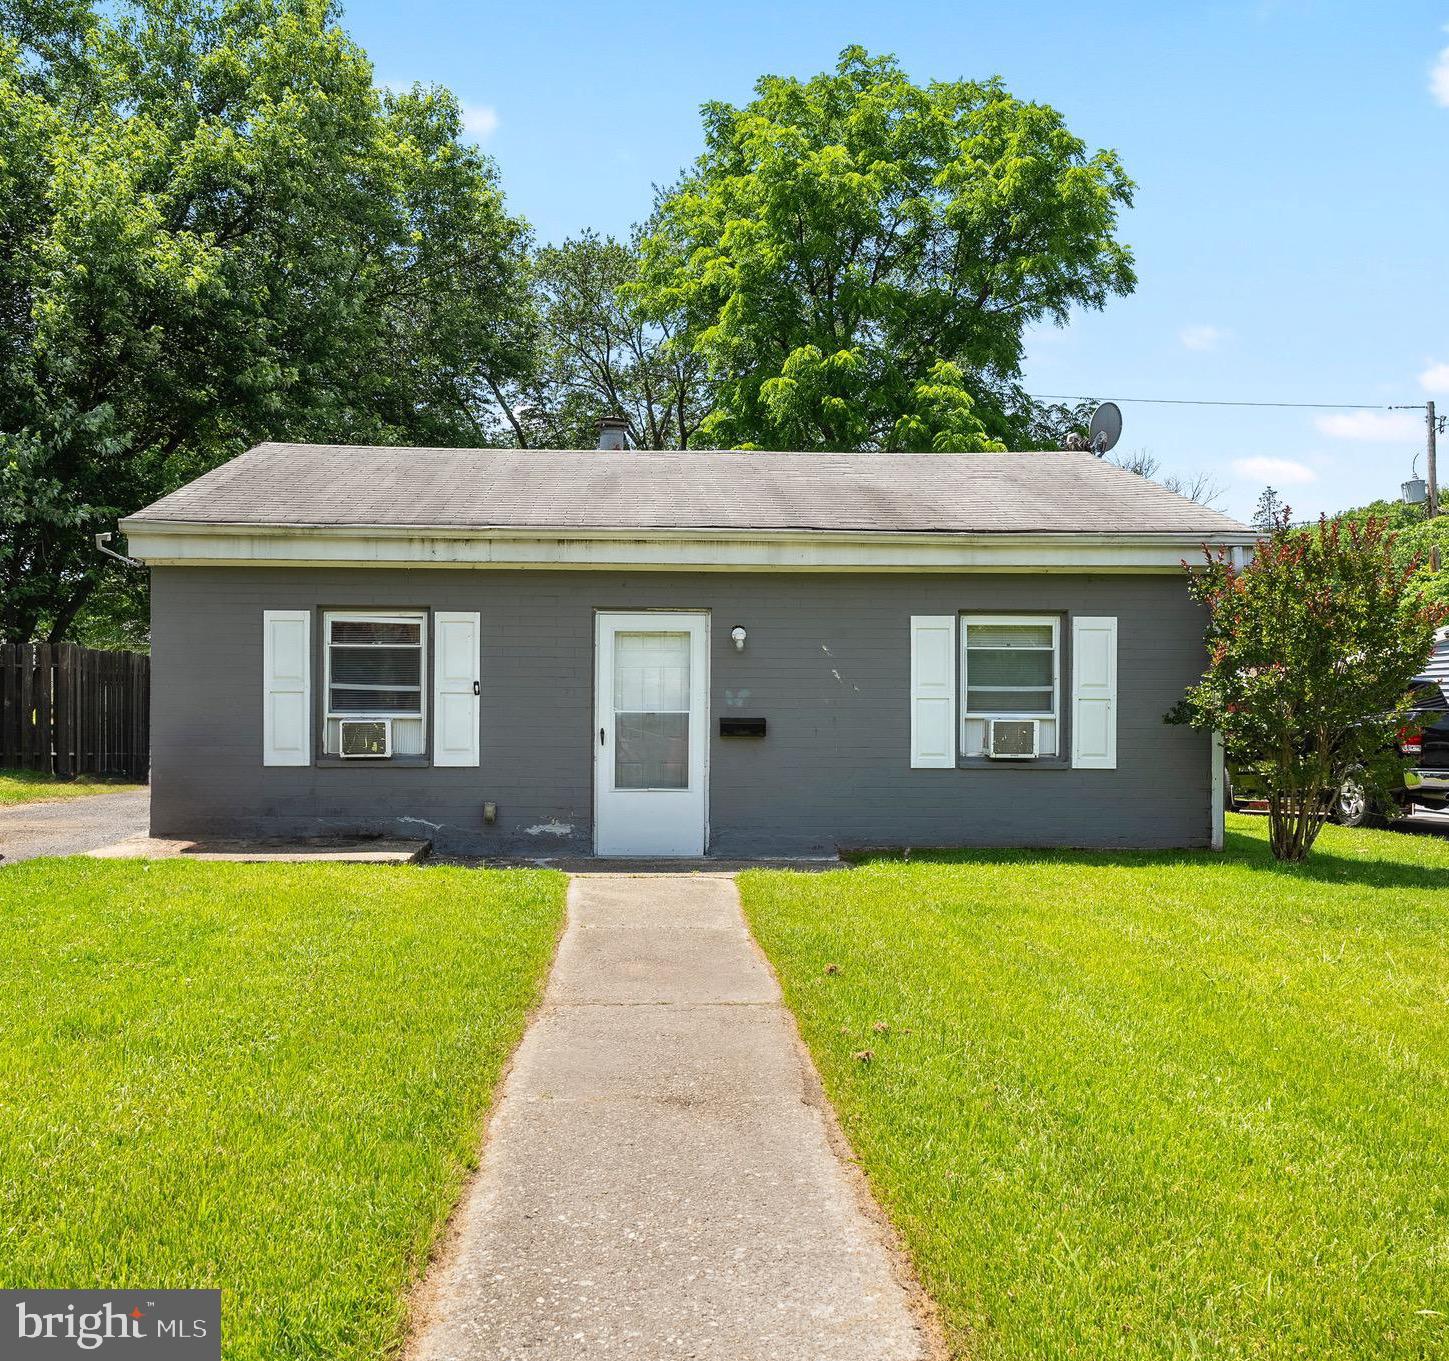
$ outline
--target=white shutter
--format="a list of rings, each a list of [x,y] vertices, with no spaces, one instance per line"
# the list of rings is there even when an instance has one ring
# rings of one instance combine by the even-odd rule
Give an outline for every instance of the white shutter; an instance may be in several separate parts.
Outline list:
[[[910,762],[913,768],[950,768],[956,765],[956,617],[948,616],[911,616],[910,687],[911,691]]]
[[[1072,621],[1072,766],[1082,768],[1114,769],[1116,765],[1117,651],[1117,621],[1115,617],[1074,617]]]
[[[263,662],[263,764],[270,766],[307,766],[311,764],[310,627],[311,613],[306,610],[265,610],[264,615]]]
[[[480,613],[476,612],[435,611],[434,616],[434,739],[433,762],[434,766],[478,766],[479,760]]]

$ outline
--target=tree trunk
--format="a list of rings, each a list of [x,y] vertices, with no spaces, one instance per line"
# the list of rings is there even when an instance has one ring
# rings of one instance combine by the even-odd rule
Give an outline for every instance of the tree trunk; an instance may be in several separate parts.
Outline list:
[[[529,448],[528,440],[523,427],[516,417],[511,405],[506,399],[499,385],[493,381],[492,376],[484,374],[484,378],[496,401],[503,412],[518,441],[520,448]]]
[[[98,584],[94,578],[86,577],[80,582],[54,618],[47,640],[52,643],[64,641],[66,634],[73,624],[80,609],[89,598]]]
[[[1307,859],[1323,826],[1337,788],[1331,771],[1320,762],[1309,768],[1301,783],[1289,778],[1281,768],[1269,795],[1270,848],[1275,860],[1297,863]]]

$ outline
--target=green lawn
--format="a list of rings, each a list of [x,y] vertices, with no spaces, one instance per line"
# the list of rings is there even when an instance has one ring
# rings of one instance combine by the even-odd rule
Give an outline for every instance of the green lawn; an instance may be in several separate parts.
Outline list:
[[[24,803],[63,800],[97,794],[119,792],[137,789],[144,786],[102,780],[86,776],[66,781],[57,779],[49,773],[19,770],[0,770],[0,807]]]
[[[977,1358],[1449,1357],[1449,841],[1397,833],[1326,830],[1307,868],[1278,868],[1265,853],[1263,821],[1231,818],[1226,854],[986,853],[874,861],[850,873],[753,872],[740,877],[749,920],[778,973],[854,1149],[940,1307],[956,1354]]]
[[[375,1358],[387,1353],[404,1328],[405,1293],[438,1233],[474,1156],[493,1085],[537,995],[563,918],[564,876],[542,871],[112,862],[78,859],[32,861],[0,870],[0,1287],[221,1286],[226,1361]]]

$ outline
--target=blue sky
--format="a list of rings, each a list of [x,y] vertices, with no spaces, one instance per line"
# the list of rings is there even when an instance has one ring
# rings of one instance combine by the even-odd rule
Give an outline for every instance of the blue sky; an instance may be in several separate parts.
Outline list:
[[[527,217],[545,241],[589,227],[622,233],[648,210],[652,184],[666,182],[700,151],[699,103],[712,97],[744,102],[761,72],[808,74],[828,68],[846,43],[896,54],[915,79],[1002,76],[1016,95],[1057,105],[1088,145],[1115,147],[1140,189],[1121,234],[1135,248],[1140,284],[1134,296],[1029,337],[1027,387],[1037,394],[1418,404],[1433,395],[1449,408],[1449,0],[1381,4],[1259,0],[1214,4],[947,3],[831,4],[454,3],[353,0],[344,22],[372,56],[380,83],[440,82],[459,94],[475,136],[497,158],[511,208]],[[1304,516],[1396,493],[1423,441],[1423,413],[1299,411],[1124,404],[1123,449],[1148,448],[1170,472],[1210,471],[1228,490],[1221,507],[1245,516],[1268,481]]]

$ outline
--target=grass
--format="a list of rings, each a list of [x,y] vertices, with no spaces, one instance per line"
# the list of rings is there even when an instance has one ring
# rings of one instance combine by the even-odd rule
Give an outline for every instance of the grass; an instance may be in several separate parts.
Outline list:
[[[1266,855],[1264,822],[1232,817],[1225,854],[968,853],[870,862],[855,871],[824,874],[753,872],[740,877],[748,918],[777,971],[853,1147],[939,1307],[955,1355],[980,1358],[1422,1358],[1449,1355],[1449,841],[1397,833],[1327,829],[1307,867],[1281,868]]]
[[[398,1343],[405,1325],[405,1296],[448,1214],[478,1147],[481,1117],[543,979],[562,920],[564,877],[543,871],[115,862],[78,859],[27,861],[0,874],[0,1287],[222,1287],[224,1353],[229,1361],[377,1358]]]
[[[0,770],[0,807],[36,802],[57,801],[98,794],[131,791],[145,786],[104,780],[89,776],[80,776],[73,780],[59,780],[47,772],[19,770]]]

